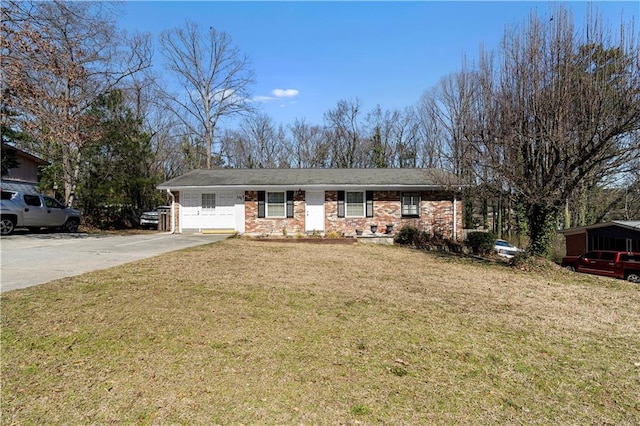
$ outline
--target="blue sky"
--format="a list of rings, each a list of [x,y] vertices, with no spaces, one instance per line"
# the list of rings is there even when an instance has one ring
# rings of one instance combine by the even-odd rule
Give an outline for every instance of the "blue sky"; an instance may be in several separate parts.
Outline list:
[[[438,2],[434,1],[388,2],[357,1],[353,2],[286,2],[204,1],[191,2],[149,1],[126,2],[119,24],[122,29],[152,34],[156,38],[162,30],[184,26],[186,21],[196,22],[203,30],[212,26],[231,35],[234,45],[250,58],[257,80],[253,92],[263,111],[279,124],[291,124],[297,118],[302,118],[311,124],[323,124],[323,113],[335,107],[339,100],[360,99],[365,113],[380,105],[383,110],[401,109],[415,105],[422,93],[435,86],[441,78],[459,69],[464,55],[473,62],[482,44],[487,49],[497,49],[506,27],[524,23],[532,9],[540,16],[550,16],[557,2]],[[622,15],[627,22],[634,17],[637,30],[640,25],[640,2],[596,2],[597,10],[616,27]],[[576,26],[581,27],[587,8],[586,2],[564,2],[573,13]],[[155,53],[156,70],[162,72],[160,53]]]

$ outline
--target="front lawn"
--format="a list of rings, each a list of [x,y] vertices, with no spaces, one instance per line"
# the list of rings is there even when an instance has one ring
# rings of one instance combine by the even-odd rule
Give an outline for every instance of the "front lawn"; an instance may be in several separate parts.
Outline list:
[[[1,295],[2,424],[589,424],[639,424],[640,415],[640,287],[626,282],[553,270],[532,273],[470,258],[439,255],[391,246],[302,244],[232,239]]]

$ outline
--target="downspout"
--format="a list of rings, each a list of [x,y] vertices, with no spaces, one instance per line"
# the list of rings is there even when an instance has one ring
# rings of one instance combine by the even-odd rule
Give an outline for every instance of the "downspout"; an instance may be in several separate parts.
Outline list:
[[[171,204],[171,229],[170,233],[173,234],[175,233],[175,197],[171,191],[167,187],[167,192],[171,198],[172,199]]]
[[[453,241],[457,241],[457,205],[456,207],[457,201],[456,196],[454,192],[453,199]]]

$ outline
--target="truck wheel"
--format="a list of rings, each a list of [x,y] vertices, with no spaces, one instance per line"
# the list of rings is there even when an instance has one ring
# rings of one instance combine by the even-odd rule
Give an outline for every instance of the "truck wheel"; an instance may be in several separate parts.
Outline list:
[[[568,265],[564,267],[566,268],[565,269],[572,272],[575,272],[575,267],[572,265]]]
[[[9,235],[14,231],[15,227],[15,219],[14,219],[10,217],[2,217],[0,220],[0,235]]]
[[[79,221],[76,219],[68,219],[64,225],[63,224],[63,229],[64,231],[69,233],[73,233],[77,232],[79,225]]]
[[[632,272],[627,275],[627,280],[630,282],[640,284],[640,273],[634,272]]]

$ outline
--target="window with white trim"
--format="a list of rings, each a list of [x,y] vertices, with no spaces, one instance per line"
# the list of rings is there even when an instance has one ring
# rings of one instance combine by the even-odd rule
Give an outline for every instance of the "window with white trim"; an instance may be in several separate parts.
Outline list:
[[[267,192],[266,215],[268,217],[285,217],[286,207],[286,201],[285,192]]]
[[[401,213],[403,217],[420,217],[420,203],[421,201],[419,193],[402,193]]]
[[[358,192],[346,192],[345,196],[346,210],[346,217],[365,217],[365,201],[364,192],[360,191]]]
[[[202,204],[202,208],[205,209],[215,209],[216,204],[215,201],[215,193],[202,193],[201,198]]]

